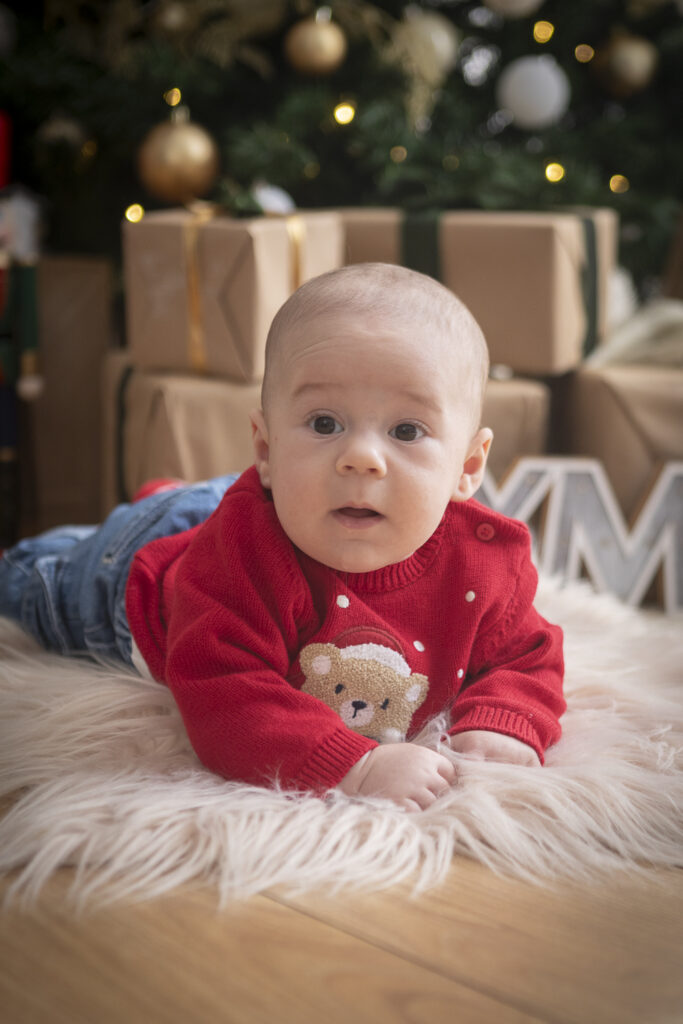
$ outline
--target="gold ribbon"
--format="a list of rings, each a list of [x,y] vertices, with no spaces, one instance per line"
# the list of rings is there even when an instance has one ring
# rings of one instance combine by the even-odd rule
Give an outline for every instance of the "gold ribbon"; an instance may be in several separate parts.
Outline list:
[[[188,308],[188,361],[192,370],[206,374],[208,370],[208,360],[202,318],[201,291],[201,277],[199,263],[199,235],[202,228],[219,214],[218,208],[210,203],[196,202],[187,208],[191,216],[183,227],[183,240],[185,253]],[[273,215],[284,220],[288,236],[290,249],[290,284],[292,293],[303,283],[303,248],[306,238],[306,226],[303,218],[298,213],[288,215]]]
[[[306,239],[306,226],[302,217],[297,214],[285,215],[285,222],[290,244],[291,292],[297,290],[303,282],[303,249]]]
[[[208,369],[208,361],[202,320],[201,299],[201,285],[199,263],[198,241],[201,228],[215,217],[216,212],[214,207],[209,204],[193,204],[189,211],[192,217],[184,224],[183,236],[187,273],[188,323],[188,360],[191,368],[198,373],[206,373]]]

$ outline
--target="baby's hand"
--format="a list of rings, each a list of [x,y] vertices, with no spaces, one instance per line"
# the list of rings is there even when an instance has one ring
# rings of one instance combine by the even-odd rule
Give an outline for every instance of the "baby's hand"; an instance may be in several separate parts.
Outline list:
[[[449,741],[452,750],[483,759],[527,766],[540,766],[540,760],[532,747],[515,738],[489,731],[479,730],[471,730],[450,736]]]
[[[455,780],[455,770],[453,765],[445,756],[427,748],[407,743],[396,743],[375,747],[353,767],[339,784],[339,788],[348,795],[376,796],[391,799],[409,811],[425,810],[448,790]]]

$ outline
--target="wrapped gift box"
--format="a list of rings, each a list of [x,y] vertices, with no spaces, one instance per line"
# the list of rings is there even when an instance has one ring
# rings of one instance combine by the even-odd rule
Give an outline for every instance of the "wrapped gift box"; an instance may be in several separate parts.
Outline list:
[[[260,384],[240,384],[225,380],[132,370],[128,353],[114,353],[106,360],[104,372],[104,431],[102,516],[119,501],[129,499],[142,484],[155,477],[176,477],[192,482],[247,468],[253,461],[252,435],[249,413],[260,406]]]
[[[612,210],[581,208],[565,212],[446,211],[438,215],[405,215],[395,208],[343,209],[347,263],[374,261],[402,263],[437,277],[463,300],[478,320],[486,336],[493,363],[505,364],[519,374],[558,375],[578,366],[584,354],[602,339],[606,331],[608,282],[616,261],[618,217]]]
[[[666,460],[683,459],[683,368],[642,365],[611,365],[581,368],[571,379],[568,410],[569,446],[572,454],[591,456],[602,461],[617,498],[625,515],[634,515],[660,465]]]
[[[492,428],[494,436],[487,465],[489,473],[499,482],[518,457],[544,454],[547,448],[550,414],[550,390],[543,382],[515,378],[508,380],[489,380],[484,398],[482,425]]]
[[[44,380],[43,392],[29,406],[36,513],[35,531],[67,523],[89,523],[99,521],[101,480],[101,412],[100,369],[105,355],[112,343],[112,276],[110,264],[102,259],[65,256],[52,256],[39,259],[37,280],[39,352],[39,367]]]
[[[248,414],[260,405],[260,385],[182,375],[144,372],[132,369],[128,353],[110,353],[105,364],[103,388],[104,429],[102,516],[119,501],[128,499],[142,484],[153,477],[168,476],[194,481],[233,471],[240,472],[253,463],[252,433]],[[490,381],[484,401],[483,423],[491,427],[496,435],[490,458],[491,471],[498,480],[516,457],[544,452],[548,422],[549,393],[545,385],[530,380]]]
[[[262,377],[266,336],[273,316],[294,289],[309,278],[341,265],[343,257],[343,234],[339,215],[333,212],[300,212],[291,216],[238,219],[185,210],[170,210],[147,214],[138,224],[123,222],[123,245],[128,345],[134,365],[141,369],[188,371],[221,376],[240,382],[254,382]]]

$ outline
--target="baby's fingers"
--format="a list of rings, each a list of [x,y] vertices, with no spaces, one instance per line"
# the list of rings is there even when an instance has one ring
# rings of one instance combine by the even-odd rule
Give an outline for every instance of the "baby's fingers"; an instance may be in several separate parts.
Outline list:
[[[424,808],[415,800],[410,798],[406,798],[400,802],[400,806],[405,810],[410,813],[421,812]]]
[[[440,759],[438,765],[437,770],[439,774],[446,782],[449,786],[454,784],[456,780],[456,769],[454,764],[444,756],[440,755]]]

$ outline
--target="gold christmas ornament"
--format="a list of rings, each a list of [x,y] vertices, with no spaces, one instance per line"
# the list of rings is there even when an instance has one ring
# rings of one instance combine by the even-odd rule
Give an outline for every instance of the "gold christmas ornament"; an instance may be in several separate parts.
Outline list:
[[[599,52],[595,60],[595,68],[600,75],[607,90],[617,98],[627,98],[645,89],[650,83],[656,70],[660,54],[655,44],[642,37],[625,32],[614,33],[606,48]]]
[[[174,110],[170,120],[154,127],[144,139],[138,153],[138,170],[141,181],[150,194],[169,202],[184,203],[206,194],[214,183],[218,170],[218,149],[211,135],[204,129],[190,121],[188,109],[180,106]]]
[[[293,68],[303,74],[316,75],[323,75],[331,73],[339,67],[345,58],[347,50],[347,42],[345,34],[339,26],[330,20],[331,13],[329,8],[320,8],[314,17],[306,18],[292,26],[285,36],[284,43],[285,55]]]
[[[411,124],[419,131],[429,123],[429,118],[438,90],[457,62],[460,34],[451,21],[437,12],[426,11],[411,3],[405,10],[403,20],[395,24],[388,44],[383,51],[384,60],[400,66],[407,76],[406,106]]]

